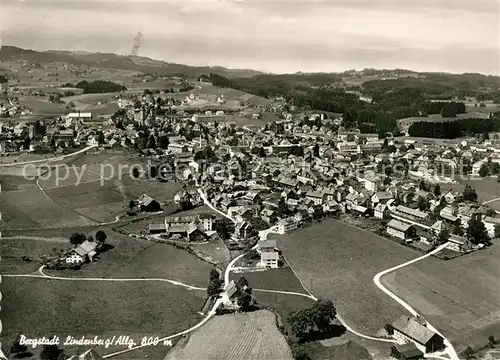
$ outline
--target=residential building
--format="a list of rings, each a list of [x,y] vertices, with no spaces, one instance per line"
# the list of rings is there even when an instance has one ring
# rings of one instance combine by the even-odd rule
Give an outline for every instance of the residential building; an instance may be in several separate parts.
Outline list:
[[[464,237],[453,234],[448,238],[447,248],[454,251],[463,253],[472,250],[473,246],[471,242],[467,239]]]
[[[92,114],[89,112],[78,112],[74,113],[70,113],[66,115],[66,119],[67,121],[71,121],[71,124],[85,123],[87,121],[92,120]]]
[[[199,222],[201,227],[205,232],[209,232],[214,231],[215,220],[215,216],[211,214],[207,213],[203,213],[198,215]]]
[[[393,219],[388,223],[387,228],[387,233],[392,236],[405,240],[410,239],[415,236],[416,232],[416,230],[414,226],[406,223],[404,223],[398,220]]]
[[[270,269],[275,269],[279,267],[279,253],[277,252],[262,252],[261,255],[261,263],[267,267],[272,268]]]
[[[500,226],[500,218],[488,217],[487,215],[485,218],[484,216],[483,222],[485,226],[487,231],[490,238],[494,238],[495,236],[495,227]]]
[[[280,234],[284,234],[297,228],[298,225],[298,221],[296,217],[289,217],[291,218],[287,218],[279,220],[277,225],[278,231],[276,231]]]
[[[326,200],[326,194],[317,192],[310,191],[306,193],[306,198],[312,200],[315,205],[322,205]]]
[[[264,252],[274,252],[276,248],[276,240],[272,239],[268,240],[262,240],[258,242],[258,247],[259,251]]]
[[[381,219],[386,219],[389,217],[390,213],[390,212],[387,205],[382,203],[378,203],[374,210],[374,217]]]

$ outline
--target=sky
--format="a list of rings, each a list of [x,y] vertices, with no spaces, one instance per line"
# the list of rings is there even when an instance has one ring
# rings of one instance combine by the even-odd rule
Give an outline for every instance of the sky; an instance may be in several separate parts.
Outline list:
[[[329,72],[368,68],[402,68],[420,71],[471,72],[500,75],[500,0],[439,1],[435,0],[361,1],[273,0],[201,0],[155,1],[49,0],[4,0],[2,18],[3,44],[38,50],[76,50],[130,54],[135,36],[140,29],[144,35],[138,55],[175,63],[243,68],[279,73],[308,72]]]

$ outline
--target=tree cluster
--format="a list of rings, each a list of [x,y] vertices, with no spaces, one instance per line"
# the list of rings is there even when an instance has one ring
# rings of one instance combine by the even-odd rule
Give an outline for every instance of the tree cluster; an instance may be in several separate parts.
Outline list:
[[[210,296],[215,296],[219,294],[220,293],[223,282],[220,278],[219,272],[215,269],[212,269],[210,272],[209,283],[207,287],[207,294]]]
[[[408,131],[410,136],[415,137],[441,138],[452,139],[465,136],[482,134],[486,134],[490,132],[495,132],[500,130],[500,123],[498,115],[490,119],[479,119],[473,118],[465,119],[461,119],[445,122],[436,122],[418,121],[411,124]]]
[[[83,89],[83,94],[92,93],[105,93],[125,91],[128,89],[125,86],[111,82],[111,81],[96,80],[91,82],[85,81],[81,81],[75,85],[78,88]]]
[[[461,114],[466,113],[466,105],[462,102],[429,102],[427,108],[427,115],[436,114],[441,114],[442,117],[456,117],[457,114]]]
[[[321,333],[326,332],[331,328],[331,323],[335,318],[336,314],[336,310],[333,304],[330,300],[319,300],[310,308],[296,311],[289,317],[288,321],[296,337],[302,338],[313,332],[319,332]]]

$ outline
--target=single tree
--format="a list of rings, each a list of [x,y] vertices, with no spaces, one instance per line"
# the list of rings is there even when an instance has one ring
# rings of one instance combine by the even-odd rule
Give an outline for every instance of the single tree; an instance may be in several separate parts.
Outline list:
[[[81,244],[88,239],[86,237],[84,234],[78,233],[73,233],[70,237],[70,243],[76,246],[77,245]]]
[[[250,310],[252,306],[253,299],[251,293],[247,291],[243,291],[239,297],[238,298],[237,302],[240,307],[241,310],[246,312]]]
[[[129,203],[129,209],[132,210],[135,208],[136,204],[134,200],[130,200]]]
[[[106,233],[104,231],[100,230],[96,232],[95,237],[96,241],[102,245],[105,241],[107,237]]]
[[[433,193],[436,197],[437,197],[441,195],[441,191],[440,186],[441,185],[437,184],[434,186]]]
[[[495,225],[494,228],[494,237],[498,239],[499,237],[500,239],[500,225]]]
[[[438,236],[438,242],[441,244],[443,244],[450,240],[449,239],[450,235],[448,230],[446,229],[442,229]]]
[[[453,229],[452,233],[459,236],[463,236],[464,234],[464,232],[462,228],[458,225],[456,225]]]
[[[467,201],[476,202],[478,197],[476,192],[474,188],[473,189],[470,185],[466,185],[462,195],[463,196],[463,200]]]
[[[479,170],[479,176],[484,177],[488,176],[490,172],[490,166],[488,162],[484,162],[481,166]]]
[[[258,156],[262,158],[266,157],[266,153],[263,147],[260,147]]]
[[[210,281],[218,280],[220,277],[220,276],[219,272],[215,269],[211,269],[210,274]]]
[[[218,279],[217,280],[211,281],[208,286],[207,289],[207,294],[210,296],[215,296],[221,292],[222,281]]]
[[[469,221],[466,233],[468,237],[473,244],[485,243],[489,240],[488,233],[484,224],[479,216],[475,216]]]
[[[248,287],[249,284],[247,279],[244,277],[240,277],[237,282],[236,284],[239,288],[244,289],[242,288]]]

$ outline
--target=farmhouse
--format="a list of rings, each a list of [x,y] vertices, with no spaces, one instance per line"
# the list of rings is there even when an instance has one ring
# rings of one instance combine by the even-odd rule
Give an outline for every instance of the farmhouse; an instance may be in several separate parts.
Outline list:
[[[76,264],[80,264],[84,262],[88,259],[88,260],[93,261],[94,256],[97,254],[96,250],[97,244],[93,242],[87,240],[77,246],[70,252],[66,258],[66,263]]]
[[[388,223],[387,228],[387,232],[388,234],[401,239],[404,240],[414,237],[416,233],[416,229],[412,225],[393,219]]]
[[[164,223],[154,224],[156,223],[151,223],[147,226],[149,227],[149,232],[150,234],[154,234],[165,233],[166,231],[166,227]]]
[[[449,237],[449,239],[446,247],[454,251],[460,252],[464,252],[468,251],[472,249],[472,243],[467,239],[461,236],[460,236],[453,234]]]
[[[161,207],[159,203],[155,200],[146,194],[144,194],[137,200],[139,206],[142,211],[150,212],[154,212],[161,211]]]
[[[397,344],[391,348],[391,357],[400,360],[413,360],[422,359],[424,354],[412,343],[407,344]]]
[[[399,344],[403,344],[411,342],[414,342],[417,347],[424,352],[432,352],[440,350],[444,348],[444,340],[441,336],[437,334],[418,322],[417,319],[406,316],[403,316],[394,322],[392,326],[394,330],[393,336]]]

